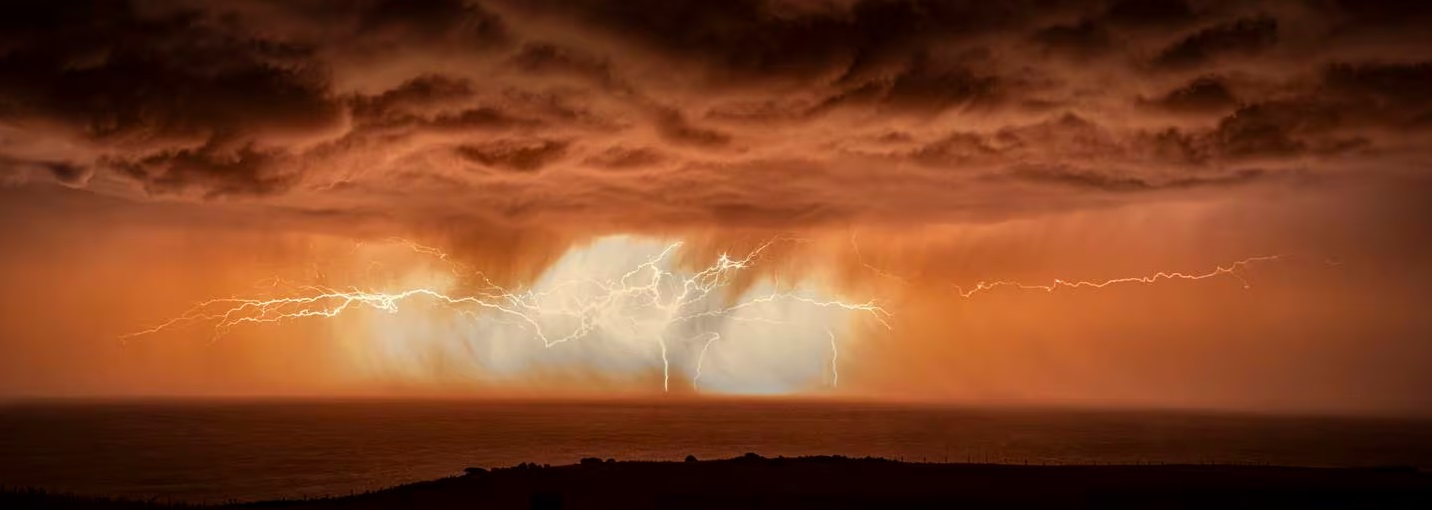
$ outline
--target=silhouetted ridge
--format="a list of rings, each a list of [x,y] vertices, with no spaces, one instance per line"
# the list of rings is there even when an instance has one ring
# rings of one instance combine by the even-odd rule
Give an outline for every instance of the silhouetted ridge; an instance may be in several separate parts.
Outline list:
[[[621,461],[587,456],[577,464],[557,466],[527,462],[507,467],[468,467],[458,476],[343,497],[214,505],[225,508],[375,509],[392,508],[450,509],[669,508],[820,508],[824,510],[907,507],[1042,508],[1432,508],[1432,476],[1415,468],[1394,466],[1357,469],[1304,468],[1242,465],[1154,465],[1042,466],[998,464],[915,463],[875,457],[854,458],[837,455],[801,457],[765,457],[754,452],[727,459],[701,461],[690,455],[683,461]],[[28,489],[0,491],[0,508],[19,510],[61,508],[108,510],[196,508],[192,505],[82,497]]]

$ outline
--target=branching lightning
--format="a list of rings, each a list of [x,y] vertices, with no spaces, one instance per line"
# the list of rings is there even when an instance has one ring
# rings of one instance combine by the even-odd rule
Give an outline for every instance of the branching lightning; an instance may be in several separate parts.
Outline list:
[[[201,302],[176,317],[143,330],[122,336],[126,339],[152,334],[193,323],[212,323],[216,339],[242,324],[275,323],[304,318],[332,318],[362,307],[396,314],[404,302],[422,298],[475,316],[479,311],[510,317],[547,348],[588,337],[601,324],[630,323],[632,331],[654,331],[661,355],[664,391],[670,389],[671,370],[665,326],[716,317],[732,319],[735,312],[765,303],[780,301],[864,313],[888,329],[890,313],[873,301],[857,302],[823,299],[781,289],[778,283],[770,293],[712,308],[710,298],[730,285],[736,274],[752,268],[763,253],[777,240],[773,238],[740,258],[722,253],[713,264],[684,277],[662,267],[683,244],[671,243],[664,250],[615,279],[605,280],[590,278],[561,282],[546,291],[512,290],[499,286],[478,272],[471,275],[482,284],[478,290],[454,296],[436,288],[423,287],[394,291],[383,291],[308,285],[296,287],[296,295],[272,298],[221,298]],[[441,250],[398,238],[387,241],[452,264],[449,255]],[[697,337],[706,339],[696,361],[693,385],[698,382],[703,358],[720,335],[712,331]],[[557,317],[573,320],[576,326],[560,333],[547,330],[542,319]],[[775,322],[779,320],[748,317],[737,319]]]
[[[474,319],[480,315],[516,325],[546,348],[587,338],[604,328],[634,339],[650,338],[659,353],[664,391],[669,391],[672,372],[668,341],[674,325],[704,328],[703,319],[785,324],[780,318],[738,313],[767,303],[784,303],[861,313],[889,330],[892,314],[874,301],[850,302],[784,289],[776,278],[770,293],[743,296],[734,302],[725,299],[737,274],[751,269],[774,242],[799,240],[773,238],[740,258],[721,253],[710,266],[679,274],[669,269],[682,243],[673,243],[618,276],[605,278],[580,277],[535,289],[509,289],[496,284],[480,272],[472,271],[442,250],[400,238],[391,238],[384,242],[439,261],[477,288],[449,294],[445,287],[420,286],[393,291],[290,284],[276,278],[265,280],[270,288],[286,287],[291,293],[278,297],[228,297],[201,302],[172,319],[123,336],[125,340],[198,323],[212,324],[215,339],[244,324],[276,323],[305,318],[333,318],[361,308],[397,314],[401,306],[413,300],[445,306]],[[1166,272],[1093,281],[1056,279],[1046,285],[1007,280],[980,282],[969,288],[953,285],[955,295],[968,299],[977,294],[1003,288],[1052,292],[1059,289],[1099,289],[1122,284],[1153,284],[1166,280],[1199,280],[1227,276],[1238,279],[1246,289],[1249,285],[1240,272],[1255,264],[1279,261],[1284,255],[1250,257],[1200,273]],[[724,337],[715,330],[684,337],[695,353],[690,383],[699,390],[707,355]],[[830,387],[838,387],[840,355],[836,332],[828,328]],[[877,275],[907,286],[911,281],[866,263],[853,230],[849,241],[860,264]]]

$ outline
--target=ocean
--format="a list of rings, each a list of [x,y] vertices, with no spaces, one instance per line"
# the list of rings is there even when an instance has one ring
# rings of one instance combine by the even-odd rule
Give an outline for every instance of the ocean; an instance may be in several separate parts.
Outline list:
[[[895,458],[908,461],[1055,464],[1098,463],[1248,463],[1312,466],[1432,466],[1432,421],[1374,418],[1299,417],[1191,412],[1006,409],[879,404],[755,401],[528,402],[450,401],[282,401],[40,402],[0,404],[0,486],[40,488],[91,495],[198,502],[340,495],[458,474],[467,466],[506,466],[524,462],[570,464],[584,457],[660,460],[733,457],[750,451],[769,456],[833,454]]]

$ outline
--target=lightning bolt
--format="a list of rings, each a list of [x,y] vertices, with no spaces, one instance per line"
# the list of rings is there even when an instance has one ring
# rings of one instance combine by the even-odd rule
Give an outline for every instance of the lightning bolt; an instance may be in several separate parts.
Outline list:
[[[1037,290],[1052,292],[1060,288],[1093,288],[1097,289],[1122,284],[1153,284],[1163,280],[1199,280],[1222,276],[1229,276],[1237,279],[1245,289],[1252,288],[1250,284],[1239,272],[1255,264],[1278,261],[1289,258],[1287,255],[1267,255],[1246,258],[1227,265],[1220,265],[1205,273],[1158,272],[1151,275],[1115,278],[1101,281],[1070,281],[1062,279],[1056,279],[1046,284],[1034,284],[1011,280],[1004,280],[989,282],[982,281],[967,289],[957,284],[951,284],[957,295],[966,299],[980,293],[1006,287],[1022,290]],[[854,230],[852,230],[850,242],[858,263],[875,275],[893,280],[903,285],[909,285],[909,280],[868,263],[864,259]],[[1342,263],[1331,259],[1324,259],[1325,265],[1338,266]]]
[[[684,277],[661,267],[683,245],[678,241],[617,278],[605,280],[590,278],[561,282],[545,292],[510,290],[495,284],[480,273],[473,274],[484,286],[468,294],[451,295],[435,288],[421,287],[392,292],[311,285],[297,287],[293,296],[270,298],[221,298],[200,302],[181,314],[154,326],[121,336],[126,340],[200,322],[213,323],[215,340],[238,325],[282,322],[306,318],[332,318],[363,307],[395,314],[409,300],[424,299],[460,310],[475,317],[480,310],[511,318],[547,348],[589,336],[602,325],[628,324],[633,332],[652,325],[661,356],[664,392],[670,389],[671,363],[664,326],[710,317],[732,318],[733,313],[753,306],[780,301],[863,312],[888,329],[890,313],[873,301],[857,302],[819,299],[780,289],[779,281],[769,294],[731,303],[712,309],[698,309],[696,305],[711,302],[708,297],[730,285],[736,275],[753,267],[760,257],[777,239],[769,240],[740,258],[722,252],[713,264]],[[387,241],[448,262],[450,256],[441,250],[398,238]],[[554,316],[573,319],[577,325],[565,334],[545,330],[540,319]],[[701,365],[707,351],[720,336],[712,331],[697,359],[693,386],[699,378]],[[655,312],[657,319],[644,319],[631,311]]]
[[[1287,257],[1282,255],[1271,255],[1246,258],[1227,265],[1220,265],[1209,271],[1203,273],[1159,272],[1146,276],[1126,277],[1097,281],[1071,281],[1056,279],[1047,284],[1030,284],[1007,280],[988,282],[980,282],[967,290],[957,285],[953,286],[959,296],[967,299],[976,294],[1004,287],[1008,287],[1023,290],[1038,290],[1052,292],[1060,288],[1103,288],[1114,285],[1129,284],[1153,284],[1163,280],[1200,280],[1226,275],[1238,279],[1245,289],[1251,287],[1248,281],[1241,276],[1238,272],[1253,264],[1277,261]]]
[[[783,288],[777,275],[771,292],[709,307],[715,293],[730,288],[737,275],[752,268],[776,241],[803,242],[799,239],[773,238],[738,258],[722,252],[709,266],[679,275],[665,268],[684,244],[676,241],[615,278],[586,277],[559,282],[540,292],[534,289],[514,290],[495,284],[481,272],[472,271],[443,250],[401,238],[390,238],[383,242],[447,263],[461,277],[479,285],[456,295],[438,288],[420,287],[389,291],[292,284],[274,277],[263,281],[269,288],[287,287],[289,294],[277,297],[230,297],[201,301],[177,316],[120,338],[127,340],[198,323],[212,323],[215,341],[240,325],[274,323],[309,318],[334,318],[353,310],[370,309],[396,314],[406,302],[417,300],[443,305],[469,317],[489,316],[519,326],[547,348],[589,337],[599,330],[621,324],[635,339],[650,333],[660,353],[663,391],[670,391],[671,361],[667,335],[670,326],[711,318],[781,324],[779,319],[735,314],[740,311],[769,303],[781,302],[859,312],[889,330],[892,315],[875,301],[855,302],[808,296]],[[1250,284],[1239,273],[1252,265],[1282,260],[1284,255],[1250,257],[1200,273],[1166,272],[1096,281],[1056,279],[1049,283],[1028,283],[1012,280],[981,282],[967,288],[952,284],[955,294],[966,299],[1001,288],[1053,292],[1060,289],[1100,288],[1128,284],[1154,284],[1166,280],[1198,280],[1226,276],[1238,279],[1246,289]],[[702,343],[693,366],[692,387],[699,389],[705,357],[722,336],[710,330],[685,340]],[[839,385],[839,351],[835,332],[827,328],[831,388]],[[861,265],[877,274],[908,285],[908,280],[865,263],[854,230],[849,241]],[[560,331],[543,324],[550,318],[566,319]]]
[[[907,285],[910,283],[905,278],[886,271],[866,262],[859,245],[856,231],[851,228],[850,235],[850,242],[854,254],[858,262],[866,269],[879,276],[893,280],[903,285]]]
[[[697,386],[701,375],[702,366],[707,352],[713,343],[720,339],[720,334],[713,332],[702,335],[708,337],[697,357],[694,369],[694,375],[692,379],[693,386]]]

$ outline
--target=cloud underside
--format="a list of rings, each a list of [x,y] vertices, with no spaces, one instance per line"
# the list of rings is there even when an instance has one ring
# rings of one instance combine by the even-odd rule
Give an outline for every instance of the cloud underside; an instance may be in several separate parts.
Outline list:
[[[423,0],[220,2],[19,2],[0,21],[0,172],[7,180],[44,177],[75,186],[122,182],[147,195],[274,202],[331,211],[410,210],[456,218],[478,216],[496,221],[695,222],[781,224],[864,219],[937,221],[1226,193],[1253,187],[1292,189],[1355,171],[1359,178],[1415,173],[1425,166],[1432,119],[1432,52],[1425,29],[1432,7],[1422,2],[1197,2],[1192,0],[1047,2],[864,0],[605,1]]]

